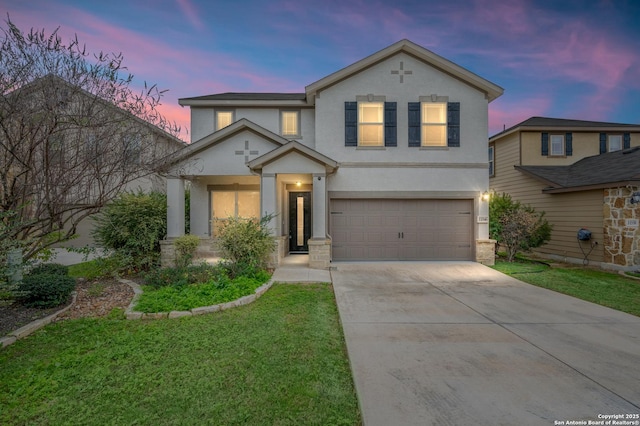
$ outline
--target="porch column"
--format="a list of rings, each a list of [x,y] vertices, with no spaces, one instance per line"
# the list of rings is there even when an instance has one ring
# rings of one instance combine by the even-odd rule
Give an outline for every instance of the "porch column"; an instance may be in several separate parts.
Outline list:
[[[278,213],[277,208],[276,173],[263,173],[261,179],[261,218],[269,214],[273,214],[274,215]],[[277,218],[274,216],[268,224],[268,228],[274,236],[276,236],[277,226]]]
[[[175,238],[184,235],[185,231],[185,195],[184,180],[180,178],[167,178],[167,239]]]
[[[196,180],[192,180],[190,190],[190,233],[201,238],[208,238],[210,229],[209,226],[210,220],[209,195],[207,189],[207,185],[200,181]]]
[[[315,269],[326,269],[330,267],[331,255],[331,241],[327,237],[326,229],[327,213],[326,173],[317,173],[312,176],[313,194],[312,237],[308,240],[309,254],[309,267]]]
[[[312,234],[312,238],[317,239],[326,239],[326,233],[327,208],[326,191],[326,174],[314,174],[312,179],[313,187],[313,217],[312,221],[313,225]]]

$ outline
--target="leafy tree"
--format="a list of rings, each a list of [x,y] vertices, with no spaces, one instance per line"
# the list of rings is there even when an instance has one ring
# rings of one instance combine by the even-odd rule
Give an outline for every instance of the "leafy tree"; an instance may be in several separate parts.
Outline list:
[[[552,227],[544,217],[544,212],[537,213],[532,207],[513,200],[509,194],[491,196],[489,207],[490,220],[489,225],[491,238],[497,240],[498,244],[504,246],[507,251],[507,260],[512,262],[518,251],[538,247],[547,242],[551,237]]]
[[[155,176],[158,160],[180,147],[181,142],[174,136],[180,131],[175,124],[167,122],[158,110],[163,92],[153,85],[140,90],[133,88],[133,76],[128,73],[121,54],[89,53],[76,37],[65,44],[55,29],[52,33],[32,29],[25,34],[7,18],[5,27],[0,26],[0,212],[13,212],[2,216],[2,237],[13,241],[23,249],[25,259],[31,259],[45,248],[74,237],[79,222],[98,211],[127,188],[136,187],[140,179]]]
[[[96,242],[105,248],[113,250],[116,267],[121,270],[148,270],[158,264],[160,256],[160,242],[166,235],[166,220],[167,208],[166,195],[158,192],[146,193],[139,192],[137,193],[123,193],[105,207],[96,218],[96,226],[93,233]]]

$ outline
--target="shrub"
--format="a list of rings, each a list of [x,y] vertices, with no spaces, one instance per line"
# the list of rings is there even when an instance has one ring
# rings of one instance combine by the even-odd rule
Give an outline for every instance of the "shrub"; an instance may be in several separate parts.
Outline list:
[[[160,241],[166,236],[166,195],[158,192],[147,193],[140,192],[136,193],[123,193],[112,202],[106,206],[96,219],[96,226],[93,235],[99,245],[103,247],[115,251],[113,257],[120,270],[148,270],[158,264],[160,256]]]
[[[176,254],[176,266],[188,266],[193,259],[196,251],[199,245],[200,240],[197,236],[193,235],[185,235],[175,239],[174,243]]]
[[[498,244],[505,246],[507,253],[507,261],[512,262],[519,250],[527,250],[531,248],[538,247],[547,242],[551,236],[552,227],[544,217],[544,212],[537,213],[531,206],[524,205],[517,201],[513,201],[510,195],[504,194],[492,197],[489,206],[490,221],[489,225],[491,238],[497,240]]]
[[[259,221],[255,219],[247,219],[231,217],[222,221],[217,241],[220,250],[223,258],[227,259],[232,276],[244,275],[253,271],[266,268],[269,256],[275,248],[275,242],[271,236],[267,224],[273,218],[273,214],[264,217]]]
[[[221,267],[202,263],[204,264],[185,267],[164,268],[151,271],[145,275],[145,284],[151,287],[156,288],[171,286],[177,287],[192,284],[209,282],[226,278],[227,274],[225,269]]]
[[[64,276],[69,275],[69,267],[61,264],[55,263],[42,263],[44,264],[39,264],[35,266],[30,270],[29,275],[39,275],[43,274],[48,275],[60,275]]]
[[[26,276],[18,287],[18,291],[25,294],[18,299],[24,304],[29,307],[46,308],[58,306],[66,301],[71,293],[75,288],[76,283],[74,278],[65,275],[49,274],[38,274]]]

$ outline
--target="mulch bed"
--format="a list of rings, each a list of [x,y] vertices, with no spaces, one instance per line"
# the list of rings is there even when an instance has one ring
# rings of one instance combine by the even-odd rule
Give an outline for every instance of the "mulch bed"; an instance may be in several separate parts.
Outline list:
[[[59,316],[56,321],[86,317],[100,317],[108,315],[115,308],[125,309],[129,305],[134,295],[133,290],[126,284],[121,283],[112,277],[93,280],[78,280],[76,287],[77,298],[74,306]],[[45,309],[29,308],[18,303],[6,304],[0,304],[0,337],[5,335],[33,321],[50,315],[62,309],[70,303],[71,298],[67,303],[57,307]]]

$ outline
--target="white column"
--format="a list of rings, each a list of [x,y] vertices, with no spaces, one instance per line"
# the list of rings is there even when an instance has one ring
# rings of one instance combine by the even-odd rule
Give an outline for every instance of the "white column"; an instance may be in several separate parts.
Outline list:
[[[210,216],[209,195],[206,184],[197,180],[191,181],[190,194],[190,233],[199,237],[209,238],[209,225],[211,217]]]
[[[263,173],[261,179],[261,217],[271,214],[275,215],[278,213],[277,204],[276,178],[276,174],[270,173]],[[274,236],[277,235],[277,218],[273,217],[268,226]]]
[[[477,238],[481,240],[488,239],[489,237],[489,226],[488,222],[489,212],[489,199],[484,200],[482,195],[480,195],[478,209],[478,218],[475,219],[482,219],[478,220],[477,227],[478,233]],[[485,223],[485,218],[487,220]]]
[[[184,180],[179,178],[167,178],[167,239],[183,236],[185,232],[184,223],[185,225],[185,195]]]
[[[312,233],[312,238],[317,239],[326,239],[326,233],[327,208],[326,189],[326,174],[314,174],[312,179],[313,185],[313,201],[312,222],[313,226]]]

